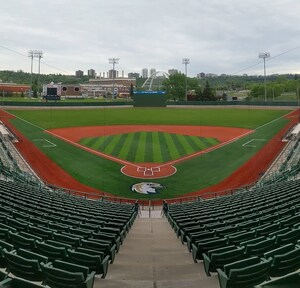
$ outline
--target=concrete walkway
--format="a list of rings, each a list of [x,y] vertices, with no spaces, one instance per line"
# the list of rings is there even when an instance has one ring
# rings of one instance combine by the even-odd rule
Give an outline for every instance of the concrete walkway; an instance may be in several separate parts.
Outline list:
[[[127,288],[180,288],[197,288],[201,287],[210,288],[219,288],[218,278],[216,274],[208,278],[204,271],[202,263],[194,263],[191,255],[188,251],[186,245],[182,245],[180,240],[175,235],[166,219],[161,218],[137,218],[132,229],[127,236],[119,252],[116,256],[114,263],[110,265],[106,279],[101,279],[96,277],[94,287],[118,288],[122,287]]]

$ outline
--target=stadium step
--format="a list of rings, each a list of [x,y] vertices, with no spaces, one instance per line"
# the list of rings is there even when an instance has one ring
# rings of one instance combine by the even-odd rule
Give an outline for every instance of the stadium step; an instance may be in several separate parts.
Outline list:
[[[94,287],[118,288],[123,287],[168,288],[187,287],[191,288],[196,287],[219,288],[217,275],[206,277],[202,263],[193,263],[191,255],[188,251],[186,245],[182,245],[180,240],[171,229],[169,224],[165,218],[137,218],[134,225],[120,249],[120,251],[116,256],[115,262],[109,266],[108,273],[106,279],[101,279],[96,277]]]

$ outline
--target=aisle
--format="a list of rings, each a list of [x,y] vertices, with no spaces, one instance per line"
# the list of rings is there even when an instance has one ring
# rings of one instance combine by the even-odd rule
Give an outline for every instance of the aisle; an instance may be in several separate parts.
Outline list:
[[[169,224],[165,218],[145,219],[147,218],[137,218],[133,227],[127,236],[113,264],[109,266],[108,274],[106,279],[96,279],[94,287],[118,288],[122,287],[127,288],[169,288],[173,287],[190,288],[198,287],[213,288],[219,288],[217,276],[207,277],[201,263],[194,264],[191,255],[187,250],[186,245],[182,245],[180,241],[172,230]]]

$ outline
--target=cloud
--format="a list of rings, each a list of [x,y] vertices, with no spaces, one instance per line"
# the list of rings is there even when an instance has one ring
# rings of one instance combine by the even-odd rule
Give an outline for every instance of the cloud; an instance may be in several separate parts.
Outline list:
[[[35,49],[44,51],[44,62],[73,74],[76,69],[86,70],[92,68],[99,72],[104,72],[111,68],[107,58],[114,57],[121,58],[117,68],[126,72],[139,72],[142,67],[154,68],[165,71],[173,67],[183,71],[182,58],[190,58],[190,63],[188,67],[189,75],[194,76],[200,72],[232,74],[238,72],[250,74],[262,74],[262,65],[252,65],[259,62],[258,53],[266,50],[275,56],[299,46],[298,37],[300,30],[297,13],[300,9],[300,2],[296,0],[246,0],[242,1],[236,0],[221,1],[217,0],[155,0],[151,1],[139,0],[124,1],[116,0],[112,2],[93,0],[82,1],[76,0],[12,0],[3,2],[0,30],[1,38],[0,45],[19,52],[26,56],[21,56],[0,47],[0,69],[18,70],[22,69],[26,71],[30,68],[29,61],[26,57],[28,50]],[[290,52],[268,61],[269,73],[293,73],[300,72],[298,66],[300,49]],[[46,73],[62,73],[46,65],[42,70]]]

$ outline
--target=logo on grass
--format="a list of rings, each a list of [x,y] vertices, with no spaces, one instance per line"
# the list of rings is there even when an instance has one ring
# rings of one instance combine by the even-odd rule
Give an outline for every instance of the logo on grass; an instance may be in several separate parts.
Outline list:
[[[154,194],[158,194],[161,189],[165,188],[162,184],[158,183],[150,182],[142,182],[131,185],[131,189],[134,193],[135,192],[142,194],[147,194],[149,195]]]

